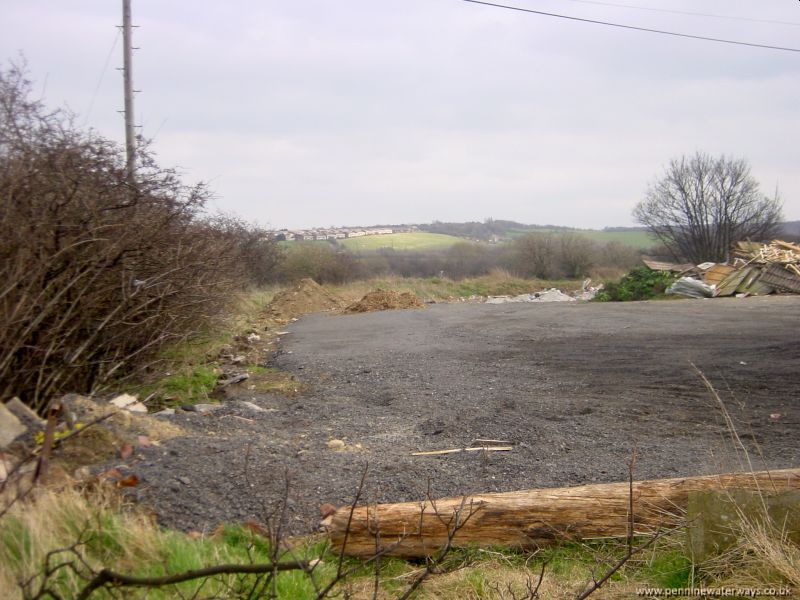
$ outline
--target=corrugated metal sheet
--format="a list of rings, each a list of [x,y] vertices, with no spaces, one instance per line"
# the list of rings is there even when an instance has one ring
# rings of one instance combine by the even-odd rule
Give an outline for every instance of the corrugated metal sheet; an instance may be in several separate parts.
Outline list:
[[[665,271],[682,273],[690,270],[694,268],[694,265],[690,263],[681,264],[658,261],[647,259],[643,259],[643,263],[649,268],[656,271]]]
[[[765,268],[761,278],[761,281],[774,287],[786,291],[800,293],[800,277],[789,271],[779,264],[771,264]]]

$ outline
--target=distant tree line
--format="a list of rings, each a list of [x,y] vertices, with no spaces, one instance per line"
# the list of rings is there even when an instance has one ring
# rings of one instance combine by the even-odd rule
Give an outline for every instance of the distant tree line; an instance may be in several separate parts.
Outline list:
[[[508,220],[497,220],[489,218],[481,222],[474,221],[466,222],[445,222],[435,221],[429,224],[417,225],[421,231],[455,236],[473,240],[489,241],[496,237],[503,239],[528,231],[544,230],[551,231],[567,231],[572,229],[568,227],[548,225],[530,225]]]
[[[405,277],[444,277],[455,279],[485,275],[499,268],[517,276],[546,279],[579,278],[590,276],[616,276],[640,262],[640,252],[619,242],[598,243],[577,233],[536,232],[524,235],[506,244],[491,244],[467,241],[459,242],[448,248],[422,251],[395,250],[390,248],[358,253],[346,250],[335,244],[318,242],[296,242],[285,248],[274,272],[275,281],[292,282],[304,277],[310,277],[321,283],[343,283],[354,280],[391,275]]]

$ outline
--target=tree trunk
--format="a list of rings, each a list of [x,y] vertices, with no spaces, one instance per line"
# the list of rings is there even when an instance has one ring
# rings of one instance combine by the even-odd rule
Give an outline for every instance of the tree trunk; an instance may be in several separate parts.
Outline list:
[[[340,508],[323,522],[335,547],[352,556],[371,556],[380,548],[390,556],[421,557],[433,554],[447,544],[449,533],[457,529],[452,539],[453,547],[499,545],[513,548],[533,549],[560,541],[599,538],[625,538],[629,530],[630,483],[617,483],[475,495],[468,497],[355,507],[351,514],[350,506]],[[769,472],[742,473],[633,482],[633,509],[635,535],[647,535],[665,527],[678,526],[683,522],[689,492],[713,489],[745,489],[758,490],[767,494],[790,489],[800,489],[800,469],[787,469]]]

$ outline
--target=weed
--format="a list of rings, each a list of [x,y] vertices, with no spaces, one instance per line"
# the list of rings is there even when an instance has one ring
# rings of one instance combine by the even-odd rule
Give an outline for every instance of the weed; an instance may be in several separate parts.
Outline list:
[[[177,406],[183,404],[188,404],[208,401],[210,393],[216,386],[219,375],[218,371],[208,366],[186,366],[180,372],[169,375],[151,385],[142,388],[141,393],[146,396],[150,396],[154,399],[148,404],[152,407]]]
[[[652,270],[646,267],[639,267],[632,270],[618,282],[607,283],[601,291],[595,297],[595,301],[625,301],[644,300],[662,296],[671,283],[675,281],[676,275],[666,272]]]

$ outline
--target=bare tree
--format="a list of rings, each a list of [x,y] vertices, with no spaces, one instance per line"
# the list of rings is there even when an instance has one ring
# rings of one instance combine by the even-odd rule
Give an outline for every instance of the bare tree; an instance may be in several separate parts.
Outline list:
[[[781,219],[782,202],[777,194],[771,198],[762,194],[757,181],[751,176],[749,166],[744,159],[735,159],[722,156],[716,158],[698,151],[694,156],[672,160],[661,178],[649,187],[644,200],[638,203],[633,212],[635,219],[650,229],[678,260],[687,260],[697,263],[707,261],[727,261],[733,243],[745,239],[762,240],[775,236]]]

